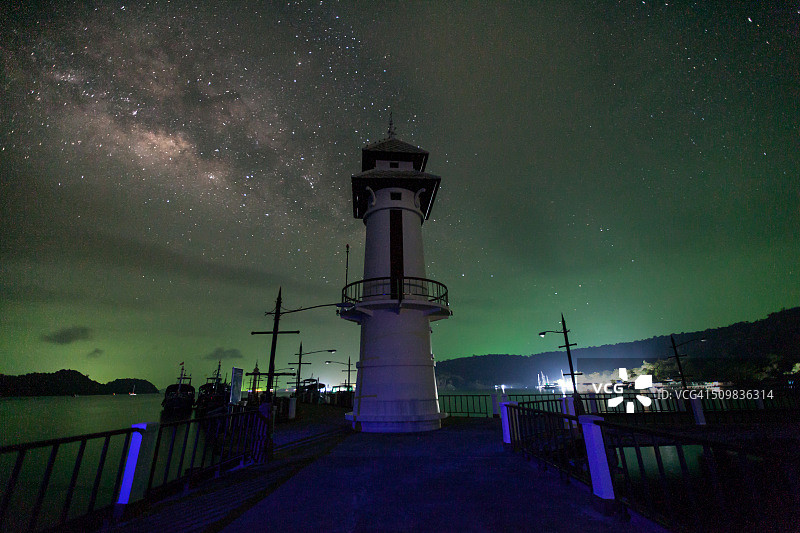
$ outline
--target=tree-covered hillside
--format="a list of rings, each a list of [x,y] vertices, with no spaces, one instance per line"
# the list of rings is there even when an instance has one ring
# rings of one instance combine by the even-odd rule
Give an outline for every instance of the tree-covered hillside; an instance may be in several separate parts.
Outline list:
[[[134,385],[136,394],[158,393],[158,389],[147,380],[130,378],[118,379],[106,384],[101,384],[74,370],[66,370],[62,369],[54,373],[32,373],[18,376],[0,375],[0,396],[6,397],[23,396],[93,395],[102,394],[126,394],[133,391]]]
[[[732,381],[738,383],[785,380],[800,372],[800,307],[769,314],[765,319],[695,332],[674,333],[676,344],[681,345],[678,352],[687,356],[681,360],[686,373],[692,375],[691,379],[698,381]],[[561,370],[568,372],[567,355],[564,350],[531,355],[494,354],[459,358],[438,362],[436,370],[440,390],[488,389],[500,384],[517,388],[537,386],[537,375],[541,372],[553,380],[561,377]],[[639,367],[646,361],[648,371],[654,374],[656,380],[679,377],[673,358],[668,357],[673,353],[670,335],[636,341],[596,347],[578,348],[571,350],[576,371],[593,372],[614,370],[620,366]]]

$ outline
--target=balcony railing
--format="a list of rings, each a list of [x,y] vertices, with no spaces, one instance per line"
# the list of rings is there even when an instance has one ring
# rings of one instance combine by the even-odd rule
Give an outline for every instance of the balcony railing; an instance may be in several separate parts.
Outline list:
[[[423,300],[445,306],[449,306],[447,287],[443,284],[429,279],[413,277],[394,278],[390,277],[380,277],[361,280],[346,285],[342,291],[342,303],[357,304],[369,299],[414,300]]]

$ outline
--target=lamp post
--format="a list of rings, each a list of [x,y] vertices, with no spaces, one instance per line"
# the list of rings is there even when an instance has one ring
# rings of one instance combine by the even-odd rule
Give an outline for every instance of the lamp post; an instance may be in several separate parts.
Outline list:
[[[584,414],[584,412],[581,399],[577,389],[575,378],[576,375],[582,375],[582,373],[575,373],[570,348],[572,346],[576,346],[576,343],[570,343],[568,337],[569,330],[567,329],[563,313],[562,312],[561,317],[562,330],[558,331],[550,330],[543,331],[539,333],[540,337],[544,337],[548,333],[558,333],[564,335],[565,345],[558,347],[561,348],[566,348],[568,359],[571,380],[573,388],[573,394],[575,414],[576,416]]]
[[[275,310],[265,312],[265,316],[273,315],[273,329],[271,332],[267,331],[261,332],[251,332],[251,335],[262,334],[268,334],[272,335],[272,341],[270,353],[270,363],[268,381],[268,389],[271,387],[274,374],[274,366],[277,338],[277,334],[282,333],[290,333],[299,334],[299,331],[279,331],[279,322],[282,315],[304,311],[319,308],[335,306],[341,310],[351,308],[355,304],[341,303],[333,303],[316,305],[307,307],[290,310],[281,310],[282,299],[280,288],[279,293],[276,301]]]
[[[349,355],[347,363],[336,361],[325,361],[325,364],[338,364],[347,366],[347,370],[342,370],[342,372],[347,372],[347,378],[345,384],[349,392],[350,383],[350,379],[349,381],[351,370],[351,359]]]
[[[298,370],[296,376],[296,390],[295,395],[299,394],[300,383],[301,379],[300,378],[302,368],[302,364],[311,364],[302,362],[303,355],[307,355],[326,352],[329,353],[335,353],[336,349],[319,350],[307,352],[303,353],[303,346],[301,341],[299,351],[296,355],[298,356],[298,362],[289,364],[298,365]]]
[[[681,380],[683,390],[687,389],[686,377],[683,370],[680,359],[682,357],[686,357],[686,354],[679,354],[677,348],[684,345],[697,341],[704,342],[708,339],[702,338],[694,338],[683,342],[678,344],[675,343],[674,335],[671,334],[670,337],[674,355],[667,357],[676,359],[677,366]]]
[[[345,309],[353,305],[339,303],[323,304],[290,310],[282,310],[282,291],[279,287],[279,292],[276,301],[274,310],[265,312],[265,316],[273,316],[273,327],[272,331],[251,331],[251,335],[259,335],[264,334],[272,336],[271,342],[270,357],[267,388],[269,397],[269,415],[268,444],[267,457],[271,458],[273,451],[273,440],[275,421],[272,415],[272,406],[275,402],[270,393],[275,375],[275,359],[278,334],[299,334],[299,331],[279,331],[279,324],[281,316],[287,314],[318,308],[335,306],[340,309]]]

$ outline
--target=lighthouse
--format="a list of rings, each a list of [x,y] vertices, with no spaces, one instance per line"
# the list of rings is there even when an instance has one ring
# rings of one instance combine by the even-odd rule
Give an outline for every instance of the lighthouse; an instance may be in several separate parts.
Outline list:
[[[422,227],[429,218],[442,178],[425,172],[429,152],[397,139],[390,121],[388,137],[362,148],[362,172],[352,176],[353,216],[364,221],[366,232],[363,279],[347,284],[342,291],[341,318],[360,324],[360,356],[356,365],[357,375],[353,411],[346,415],[355,429],[367,432],[394,433],[434,430],[441,427],[441,419],[445,417],[439,410],[434,360],[430,340],[430,322],[451,316],[446,285],[426,277],[422,233]]]

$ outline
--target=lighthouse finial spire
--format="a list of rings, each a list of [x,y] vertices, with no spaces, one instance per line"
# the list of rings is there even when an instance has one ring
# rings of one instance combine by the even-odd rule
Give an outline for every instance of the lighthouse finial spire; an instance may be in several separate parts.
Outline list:
[[[393,116],[392,112],[390,112],[390,116],[388,132],[388,137],[392,139],[395,135],[395,131],[393,123]]]

